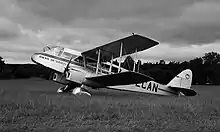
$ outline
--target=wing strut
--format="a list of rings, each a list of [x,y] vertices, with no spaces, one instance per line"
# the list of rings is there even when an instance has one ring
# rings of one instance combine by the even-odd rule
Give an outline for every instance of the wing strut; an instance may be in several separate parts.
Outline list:
[[[87,64],[86,60],[86,56],[83,56],[83,64],[85,69],[86,67],[86,62]]]
[[[112,70],[113,58],[113,54],[112,57],[111,62],[109,70],[109,74],[111,74]]]
[[[98,57],[96,70],[96,74],[98,74],[99,67],[100,63],[100,58],[101,50],[99,48],[98,53]]]
[[[136,66],[135,68],[136,64],[137,54],[137,48],[135,51],[135,56],[133,68],[133,72],[135,72]]]
[[[123,49],[123,43],[121,43],[120,52],[119,64],[118,73],[120,72],[121,68],[121,62]]]

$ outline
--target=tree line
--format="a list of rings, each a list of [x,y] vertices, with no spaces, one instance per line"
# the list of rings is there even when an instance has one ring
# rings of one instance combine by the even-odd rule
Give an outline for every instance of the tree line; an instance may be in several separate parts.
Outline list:
[[[174,61],[167,63],[166,64],[164,60],[160,60],[160,61],[155,63],[149,62],[143,63],[139,60],[137,64],[135,66],[135,70],[152,77],[157,81],[161,83],[166,84],[176,75],[185,69],[191,69],[193,73],[193,84],[197,84],[201,85],[208,84],[219,85],[220,83],[220,54],[219,54],[215,52],[208,52],[202,57],[198,57],[193,59],[189,61],[178,62]],[[39,65],[33,64],[5,64],[5,63],[2,57],[0,57],[0,79],[12,79],[23,78],[38,77],[46,79],[50,79],[50,76],[52,72],[50,69]],[[131,56],[127,56],[127,57],[123,63],[122,62],[122,67],[127,68],[125,69],[133,70],[134,65],[134,61]],[[113,62],[116,64],[119,62],[115,61]]]

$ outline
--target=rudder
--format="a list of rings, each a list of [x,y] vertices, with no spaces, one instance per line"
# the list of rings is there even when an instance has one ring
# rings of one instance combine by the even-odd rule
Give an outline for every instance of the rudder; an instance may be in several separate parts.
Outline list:
[[[168,87],[181,88],[186,89],[190,89],[192,82],[192,71],[189,69],[187,69],[183,71],[173,78],[167,85]]]

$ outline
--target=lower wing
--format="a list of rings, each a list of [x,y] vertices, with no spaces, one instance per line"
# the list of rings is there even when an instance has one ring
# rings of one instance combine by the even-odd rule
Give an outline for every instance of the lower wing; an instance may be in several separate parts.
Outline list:
[[[128,71],[120,73],[119,73],[107,75],[104,75],[92,77],[85,78],[88,80],[101,84],[103,86],[109,86],[124,85],[135,84],[143,82],[145,82],[149,81],[154,80],[152,77],[139,73],[135,72]]]

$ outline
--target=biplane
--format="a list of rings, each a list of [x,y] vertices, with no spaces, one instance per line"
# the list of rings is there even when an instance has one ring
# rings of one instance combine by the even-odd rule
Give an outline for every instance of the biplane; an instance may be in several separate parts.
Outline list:
[[[89,89],[97,89],[104,88],[118,90],[122,90],[134,92],[147,93],[161,95],[178,95],[193,96],[197,94],[194,90],[190,89],[192,80],[192,72],[189,68],[183,71],[172,79],[167,85],[163,85],[159,83],[155,82],[153,78],[147,75],[138,72],[136,66],[137,62],[134,63],[133,70],[124,69],[121,65],[122,61],[122,57],[127,55],[136,54],[141,51],[148,49],[159,44],[160,43],[150,38],[135,34],[100,46],[99,46],[87,51],[81,52],[68,48],[57,46],[48,46],[44,47],[43,52],[34,53],[31,57],[31,59],[34,63],[42,65],[51,69],[54,71],[51,80],[65,85],[57,90],[58,94],[59,93],[67,92],[75,95],[80,94],[78,95],[85,94],[91,96]],[[116,59],[120,60],[118,64],[114,64],[112,61]]]

